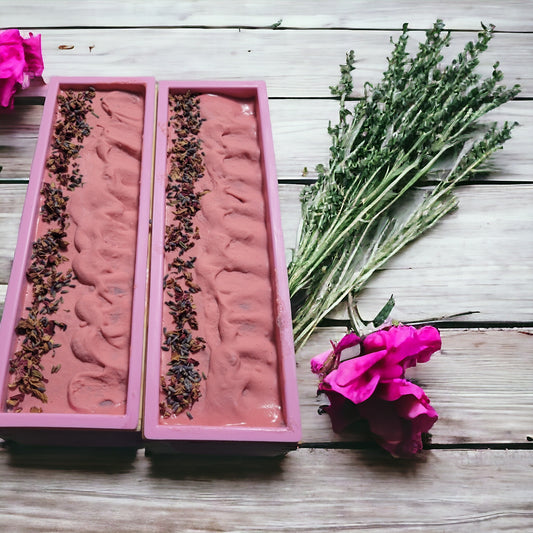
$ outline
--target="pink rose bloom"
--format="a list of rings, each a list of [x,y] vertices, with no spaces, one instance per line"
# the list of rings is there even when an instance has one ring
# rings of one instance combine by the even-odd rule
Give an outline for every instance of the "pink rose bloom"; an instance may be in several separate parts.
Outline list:
[[[432,354],[442,347],[438,330],[428,325],[419,329],[401,325],[376,331],[362,339],[353,333],[347,335],[330,350],[314,357],[311,362],[311,370],[320,376],[319,390],[328,396],[330,404],[322,409],[330,415],[334,432],[341,432],[355,421],[363,418],[369,420],[370,428],[380,444],[392,454],[398,456],[413,455],[422,449],[422,434],[427,432],[437,419],[437,414],[429,404],[429,400],[421,388],[405,380],[405,370],[419,363],[428,361]]]
[[[13,97],[16,91],[20,88],[24,89],[28,87],[31,78],[41,76],[43,72],[44,67],[41,50],[41,36],[32,34],[27,38],[23,38],[18,30],[14,29],[9,29],[0,33],[0,107],[13,108]]]
[[[348,334],[331,350],[318,355],[311,362],[311,368],[314,373],[325,374],[319,387],[321,391],[334,391],[357,404],[363,402],[371,396],[380,381],[403,378],[406,369],[422,362],[428,361],[432,353],[441,348],[440,334],[436,328],[428,326],[418,329],[411,326],[402,325],[376,331],[362,339],[353,333]],[[360,355],[343,361],[345,352],[362,343]],[[327,359],[338,361],[331,370]]]

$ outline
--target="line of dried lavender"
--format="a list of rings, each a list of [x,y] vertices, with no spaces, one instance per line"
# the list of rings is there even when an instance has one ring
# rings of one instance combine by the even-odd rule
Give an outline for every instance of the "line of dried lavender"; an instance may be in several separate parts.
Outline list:
[[[65,330],[67,325],[52,318],[63,302],[63,294],[73,287],[74,275],[72,269],[60,270],[60,265],[68,261],[64,253],[68,248],[66,228],[68,223],[67,205],[69,198],[64,193],[82,185],[78,164],[74,161],[82,148],[82,141],[90,134],[90,128],[86,120],[87,113],[92,111],[92,101],[96,95],[93,88],[86,91],[68,91],[58,96],[58,119],[55,123],[51,153],[46,162],[49,181],[44,182],[41,191],[42,203],[39,217],[45,224],[57,224],[33,242],[31,261],[25,275],[32,289],[32,304],[26,308],[27,315],[20,319],[16,327],[16,334],[23,339],[20,346],[11,359],[9,369],[12,379],[8,386],[10,391],[18,391],[7,399],[7,408],[15,412],[23,410],[20,404],[27,394],[43,402],[47,403],[46,386],[48,379],[44,377],[43,357],[51,352],[54,357],[56,348],[61,346],[52,340],[57,329]],[[32,406],[29,412],[42,412],[42,407]],[[53,365],[51,374],[57,373],[62,365]]]
[[[193,271],[196,258],[188,254],[199,237],[198,229],[194,223],[194,217],[200,209],[200,199],[203,193],[195,192],[195,184],[203,176],[204,168],[200,140],[198,136],[202,120],[200,116],[198,99],[189,93],[181,95],[170,95],[170,104],[172,112],[168,126],[172,127],[175,137],[169,153],[170,168],[166,190],[166,204],[172,210],[174,224],[166,226],[165,239],[165,252],[177,254],[168,265],[168,273],[165,277],[163,287],[169,300],[165,301],[175,326],[172,332],[163,327],[163,340],[162,350],[172,353],[167,374],[161,377],[161,388],[165,398],[160,404],[160,415],[166,418],[184,412],[192,419],[191,409],[201,396],[200,387],[202,376],[197,369],[199,362],[190,355],[205,349],[205,339],[192,333],[199,328],[192,296],[201,289],[193,280]]]

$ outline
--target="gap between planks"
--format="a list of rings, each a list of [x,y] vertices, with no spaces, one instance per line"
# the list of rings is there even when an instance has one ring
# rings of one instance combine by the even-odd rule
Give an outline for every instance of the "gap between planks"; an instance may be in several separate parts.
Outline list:
[[[444,3],[440,0],[429,0],[422,2],[415,0],[403,0],[400,11],[396,2],[385,1],[377,5],[372,1],[358,1],[356,10],[351,0],[338,1],[328,4],[328,9],[310,9],[307,0],[259,0],[249,4],[244,4],[236,11],[233,2],[226,0],[214,2],[207,0],[184,0],[177,3],[172,0],[160,0],[149,2],[131,2],[127,4],[115,0],[106,2],[88,0],[73,8],[70,2],[58,0],[54,2],[56,8],[51,10],[41,2],[33,0],[20,0],[16,3],[3,6],[3,23],[9,27],[24,27],[31,28],[49,26],[73,27],[82,24],[88,27],[102,26],[109,27],[170,27],[244,27],[269,28],[279,24],[279,28],[360,29],[377,30],[389,28],[401,29],[403,22],[409,22],[413,28],[428,29],[438,17],[443,19],[451,30],[478,30],[481,21],[497,24],[497,30],[512,32],[520,31],[531,32],[533,20],[530,0],[515,1],[504,9],[497,3],[488,3],[481,0],[473,0],[467,4],[459,0],[450,0]]]

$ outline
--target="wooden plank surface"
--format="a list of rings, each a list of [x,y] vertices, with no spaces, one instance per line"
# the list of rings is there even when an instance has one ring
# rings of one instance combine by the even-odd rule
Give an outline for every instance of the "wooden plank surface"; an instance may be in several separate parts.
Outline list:
[[[0,173],[0,183],[6,179],[17,179],[28,180],[30,172],[31,164],[36,144],[43,109],[43,105],[17,105],[15,110],[11,112],[4,112],[0,117],[0,158],[3,169]]]
[[[533,259],[533,245],[529,237],[533,214],[531,207],[533,188],[527,185],[510,186],[464,186],[458,191],[459,209],[444,219],[426,235],[413,243],[394,258],[368,284],[360,299],[360,309],[364,317],[373,317],[392,293],[397,303],[393,317],[408,321],[472,311],[478,312],[463,319],[471,321],[495,321],[504,320],[526,322],[533,320],[531,301],[531,266]],[[291,192],[297,198],[300,187],[287,185],[283,190],[285,239],[288,248],[295,239],[299,214],[294,215],[288,207],[296,201],[290,199]],[[338,318],[347,316],[341,308],[334,316]]]
[[[3,311],[6,294],[7,289],[7,285],[4,284],[0,284],[0,318]]]
[[[477,313],[456,320],[477,322],[512,321],[524,323],[533,321],[533,307],[531,303],[533,275],[533,243],[530,236],[533,223],[533,188],[529,185],[468,185],[458,189],[459,209],[446,217],[435,227],[396,256],[376,275],[368,282],[359,301],[362,317],[373,318],[393,293],[397,303],[392,317],[406,321],[421,320],[471,311]],[[301,187],[296,184],[280,187],[282,201],[283,223],[287,249],[295,240],[300,212],[290,209],[296,203]],[[342,305],[331,317],[340,319],[348,317]]]
[[[16,246],[20,222],[27,186],[26,184],[17,184],[11,185],[0,182],[0,284],[7,284],[11,270],[11,266]],[[1,305],[3,309],[3,297],[0,293]]]
[[[242,3],[237,10],[232,0],[188,0],[177,2],[173,0],[162,0],[148,3],[142,0],[133,0],[126,3],[120,1],[88,0],[74,5],[68,0],[54,0],[54,11],[38,0],[19,0],[15,2],[6,2],[2,7],[2,24],[7,27],[52,27],[85,26],[116,27],[118,22],[123,26],[148,26],[169,27],[197,26],[270,27],[280,21],[279,28],[364,29],[400,28],[403,21],[409,21],[414,28],[429,28],[437,16],[444,19],[450,28],[478,30],[480,21],[495,23],[499,31],[531,31],[533,24],[533,4],[530,0],[506,1],[504,10],[500,2],[473,0],[466,4],[459,0],[428,0],[421,2],[414,0],[402,0],[400,14],[396,0],[383,0],[378,3],[367,0],[352,2],[330,2],[326,5],[317,2],[316,10],[308,0],[257,0],[251,3]]]
[[[320,164],[327,164],[331,142],[327,129],[329,120],[335,125],[338,121],[338,102],[334,100],[292,99],[271,99],[269,103],[274,139],[278,177],[282,180],[305,178],[309,179],[316,178],[315,165]],[[495,181],[533,181],[531,170],[533,163],[533,102],[528,100],[510,102],[486,115],[484,122],[497,122],[501,124],[505,121],[518,122],[519,126],[514,129],[510,140],[505,143],[504,149],[495,153],[492,159],[492,173],[485,178],[486,182]]]
[[[289,30],[209,29],[186,28],[182,29],[149,28],[117,29],[41,29],[37,27],[33,30],[42,34],[43,54],[47,57],[45,75],[97,76],[110,73],[116,76],[154,75],[159,79],[217,79],[224,80],[265,79],[270,97],[330,97],[329,86],[337,82],[339,77],[339,64],[345,61],[345,53],[352,48],[356,52],[355,96],[361,96],[364,82],[378,82],[387,64],[386,59],[391,50],[390,37],[399,35],[397,31],[383,30],[370,31],[358,30]],[[489,74],[494,63],[499,59],[508,85],[520,82],[522,89],[522,97],[533,97],[533,71],[523,68],[533,54],[533,43],[528,33],[500,33],[495,36],[489,49],[481,58],[479,72]],[[476,32],[454,32],[451,46],[443,52],[448,61],[461,50],[467,42],[475,38]],[[419,41],[426,39],[423,32],[413,30],[409,48],[416,51]],[[63,45],[72,46],[72,49],[58,49]]]
[[[139,532],[168,531],[192,532],[237,531],[319,532],[330,531],[491,531],[524,531],[533,529],[531,451],[520,450],[435,450],[412,462],[397,461],[378,451],[354,450],[301,449],[277,461],[197,459],[183,458],[154,461],[141,455],[131,458],[113,454],[72,454],[59,451],[37,454],[0,452],[0,507],[4,509],[2,523],[6,531],[30,532],[112,531],[116,533],[131,531]]]
[[[315,166],[320,163],[327,163],[330,139],[327,133],[328,121],[336,122],[338,118],[338,102],[331,99],[309,99],[270,99],[269,103],[273,132],[278,177],[282,180],[294,180],[316,177]],[[488,181],[533,181],[531,170],[533,163],[533,101],[513,101],[489,114],[485,120],[502,123],[506,120],[519,122],[520,126],[514,129],[512,137],[505,145],[504,150],[498,151],[493,158],[493,172],[485,179]],[[4,169],[0,175],[0,179],[28,179],[32,157],[36,142],[43,109],[41,105],[19,105],[15,112],[6,114],[0,118],[0,155]],[[306,167],[307,174],[302,176]]]

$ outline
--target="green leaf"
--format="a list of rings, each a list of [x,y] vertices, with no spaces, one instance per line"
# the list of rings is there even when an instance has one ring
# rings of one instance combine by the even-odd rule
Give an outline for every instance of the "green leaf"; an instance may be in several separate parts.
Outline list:
[[[388,301],[375,317],[372,322],[374,327],[378,327],[384,323],[390,315],[391,312],[395,305],[395,301],[393,295],[391,295]]]

